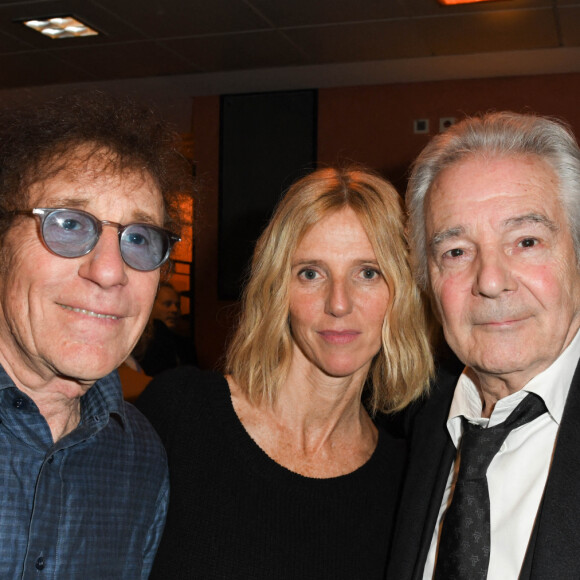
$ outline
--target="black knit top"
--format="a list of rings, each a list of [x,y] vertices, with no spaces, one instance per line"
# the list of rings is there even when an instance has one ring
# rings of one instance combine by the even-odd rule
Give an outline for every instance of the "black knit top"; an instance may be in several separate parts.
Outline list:
[[[383,578],[400,486],[405,455],[404,443],[393,438],[380,427],[377,449],[365,464],[351,474],[325,479],[304,477],[281,466],[266,455],[244,429],[233,408],[228,385],[223,376],[186,367],[163,373],[150,384],[136,404],[159,431],[166,446],[169,460],[171,491],[168,519],[151,577],[160,580],[196,579],[259,580],[294,579],[370,580]]]

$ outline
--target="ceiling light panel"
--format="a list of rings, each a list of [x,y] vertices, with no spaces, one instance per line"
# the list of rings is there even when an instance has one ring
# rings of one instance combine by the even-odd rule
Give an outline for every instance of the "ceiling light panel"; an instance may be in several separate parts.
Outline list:
[[[23,24],[32,29],[37,31],[46,36],[53,39],[58,39],[79,37],[92,36],[98,35],[98,32],[79,20],[71,16],[62,16],[53,18],[39,19],[35,19],[24,21]]]
[[[438,0],[440,4],[447,6],[450,5],[470,4],[474,3],[483,2],[498,1],[496,0]]]

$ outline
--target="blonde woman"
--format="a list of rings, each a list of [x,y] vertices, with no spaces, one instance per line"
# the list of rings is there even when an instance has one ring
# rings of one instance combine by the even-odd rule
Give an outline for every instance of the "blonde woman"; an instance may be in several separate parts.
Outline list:
[[[292,185],[257,244],[243,301],[240,323],[227,352],[226,376],[183,369],[160,376],[146,390],[138,404],[157,428],[168,450],[172,487],[167,525],[151,578],[166,579],[365,579],[383,578],[405,457],[404,445],[375,424],[375,412],[399,410],[425,392],[433,369],[419,294],[410,274],[399,195],[382,177],[361,169],[320,169]]]

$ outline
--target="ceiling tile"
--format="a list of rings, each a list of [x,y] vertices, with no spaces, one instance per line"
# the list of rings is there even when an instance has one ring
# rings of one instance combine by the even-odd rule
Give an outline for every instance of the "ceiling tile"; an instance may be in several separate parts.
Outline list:
[[[58,50],[55,54],[64,61],[82,69],[97,79],[113,79],[171,75],[198,72],[196,68],[190,64],[186,64],[181,58],[177,58],[171,51],[153,42],[136,42],[119,45],[107,45],[82,49],[66,49]]]
[[[35,52],[33,53],[6,55],[0,55],[0,87],[5,88],[24,86],[45,85],[64,82],[81,82],[92,80],[90,75],[81,70],[65,65],[52,55]]]
[[[433,55],[463,54],[500,51],[522,50],[557,47],[559,43],[558,34],[553,12],[550,8],[524,11],[496,11],[483,14],[458,14],[445,17],[416,19],[417,24],[425,41],[430,47]]]
[[[288,0],[249,0],[250,4],[254,6],[277,27],[281,27],[324,24],[333,23],[355,22],[386,19],[403,17],[407,15],[405,8],[396,0],[340,0],[292,0],[290,10]]]
[[[16,36],[7,33],[3,31],[0,31],[0,54],[7,54],[15,52],[23,52],[29,51],[34,49],[34,45]]]
[[[266,28],[267,24],[242,0],[99,0],[100,4],[107,7],[126,21],[131,22],[147,35],[151,37],[163,38],[173,36],[191,36],[201,34],[213,34]]]
[[[435,0],[279,0],[160,0],[0,0],[0,52],[3,68],[0,72],[0,87],[99,80],[296,66],[405,59],[435,55],[460,55],[501,51],[522,52],[550,48],[580,47],[580,0],[504,0],[467,6],[443,7]],[[26,17],[45,17],[72,13],[104,33],[98,37],[53,40],[25,28],[18,21]]]
[[[302,48],[312,63],[348,62],[418,57],[428,55],[427,45],[423,42],[413,21],[406,19],[358,24],[335,25],[331,26],[288,29],[283,32],[297,45]]]
[[[428,16],[448,16],[456,14],[484,14],[488,12],[515,10],[525,10],[537,8],[552,8],[555,0],[497,0],[489,2],[478,2],[470,4],[442,6],[437,0],[400,0],[408,9],[409,13],[415,17]]]
[[[263,31],[257,32],[172,40],[164,41],[164,45],[179,53],[203,70],[208,72],[212,71],[274,67],[305,64],[305,57],[284,36],[276,32]]]

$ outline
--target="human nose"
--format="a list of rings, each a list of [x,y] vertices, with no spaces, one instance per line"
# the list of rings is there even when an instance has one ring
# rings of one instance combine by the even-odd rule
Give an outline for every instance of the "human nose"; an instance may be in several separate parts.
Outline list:
[[[326,299],[326,313],[336,317],[344,316],[352,311],[352,307],[353,303],[352,298],[352,290],[349,284],[344,280],[332,280],[329,286],[328,293]]]
[[[503,292],[515,289],[516,285],[507,257],[502,252],[495,250],[484,250],[479,252],[476,263],[477,270],[474,281],[473,290],[473,294],[491,298],[495,298],[500,296]]]
[[[127,274],[127,267],[121,255],[118,234],[115,228],[103,228],[103,231],[97,243],[91,252],[82,258],[83,261],[79,269],[79,275],[84,278],[92,281],[104,288],[127,284],[128,279]]]

